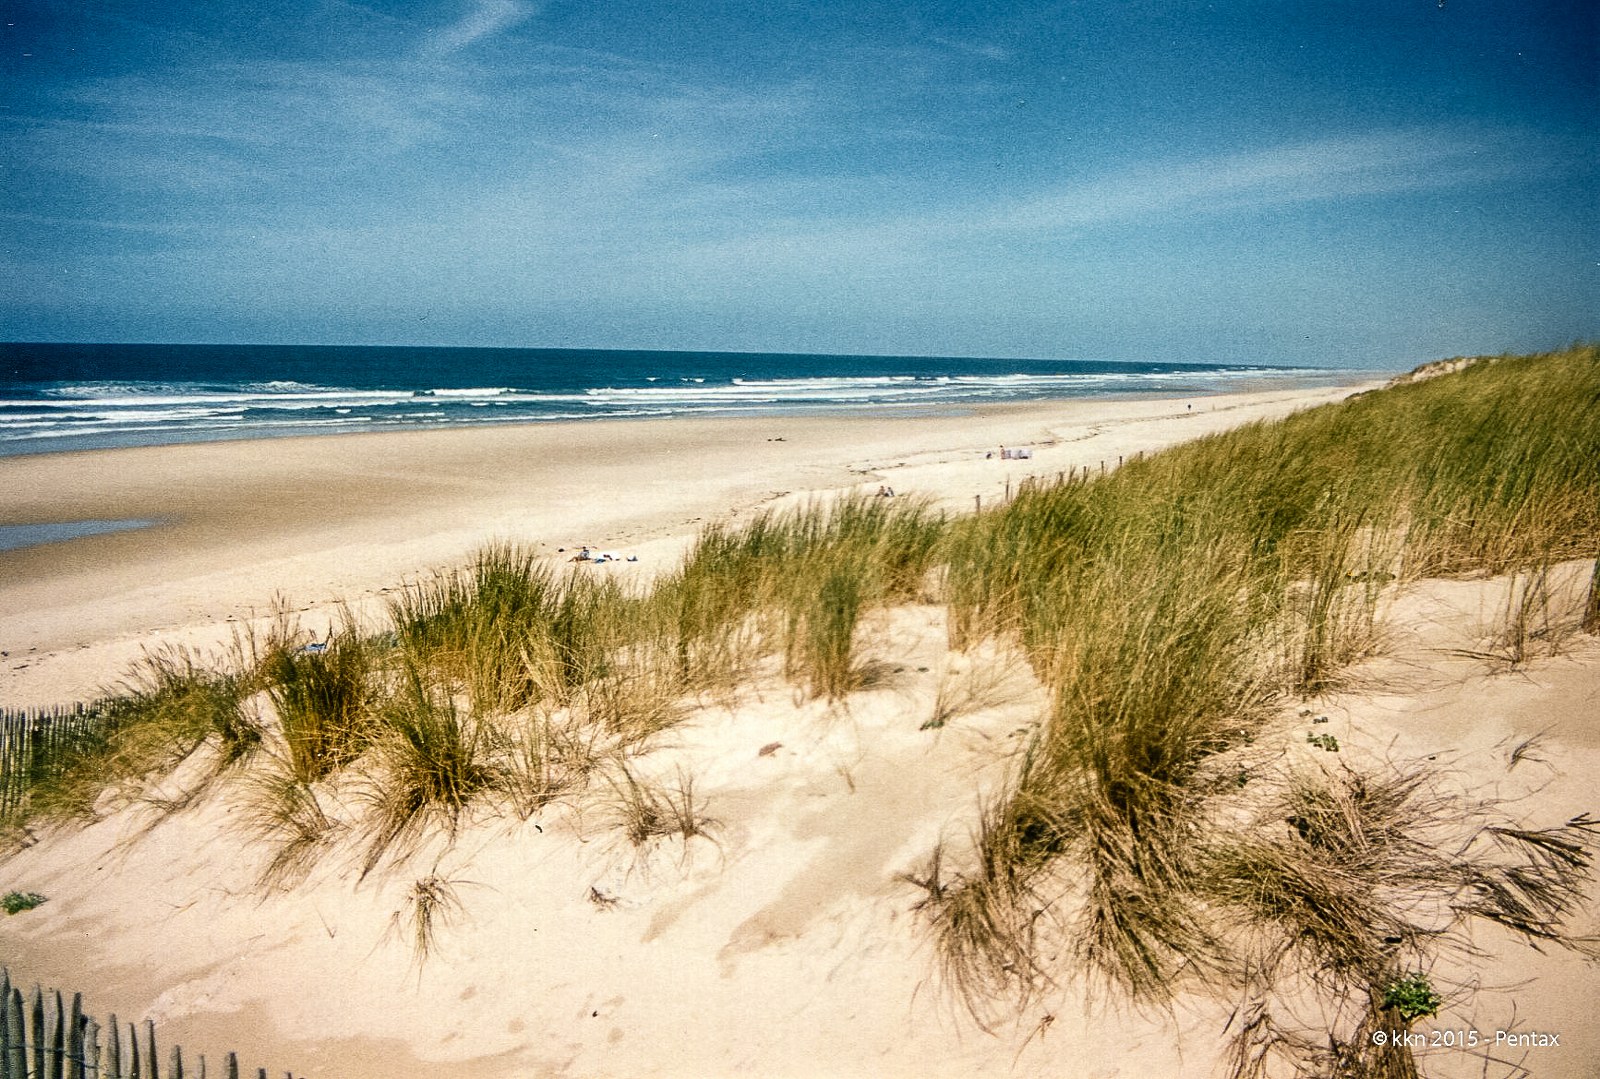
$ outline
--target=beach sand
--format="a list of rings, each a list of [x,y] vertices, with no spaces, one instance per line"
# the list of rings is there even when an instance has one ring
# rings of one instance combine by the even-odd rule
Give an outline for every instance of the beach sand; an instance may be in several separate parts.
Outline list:
[[[986,1033],[940,988],[932,943],[913,909],[919,893],[898,877],[917,871],[941,836],[960,846],[1042,701],[1029,673],[947,653],[941,609],[916,607],[871,616],[865,639],[894,675],[841,708],[800,702],[775,674],[697,714],[640,763],[649,775],[691,774],[715,826],[710,835],[640,853],[619,840],[604,805],[521,820],[478,816],[455,839],[362,880],[346,858],[326,859],[298,889],[265,896],[254,884],[266,854],[239,837],[237,800],[226,788],[152,827],[148,808],[108,803],[94,825],[54,832],[0,864],[0,889],[41,892],[50,902],[0,923],[0,954],[19,978],[84,991],[93,1010],[156,1020],[164,1042],[312,1077],[731,1076],[1203,1076],[1215,1074],[1227,1008],[1185,997],[1171,1013],[1134,1014],[1070,981]],[[1030,473],[1049,477],[1348,394],[1349,388],[1161,401],[1069,402],[951,416],[681,420],[282,440],[0,460],[0,523],[160,517],[161,527],[0,554],[0,703],[47,704],[93,695],[144,649],[168,641],[213,648],[280,594],[314,620],[342,599],[373,608],[387,589],[498,538],[524,542],[563,559],[582,543],[641,559],[585,572],[649,573],[672,566],[696,528],[820,491],[887,484],[959,511],[996,500]],[[1389,653],[1354,670],[1346,691],[1285,709],[1275,729],[1286,752],[1318,764],[1300,708],[1318,710],[1354,762],[1432,758],[1460,789],[1503,798],[1516,815],[1548,825],[1592,809],[1600,763],[1600,641],[1579,636],[1564,653],[1509,672],[1472,655],[1497,601],[1496,582],[1429,582],[1395,605]],[[1566,953],[1484,938],[1473,1013],[1447,1007],[1434,1025],[1561,1032],[1561,1048],[1503,1053],[1535,1076],[1600,1075],[1600,1038],[1587,1017],[1600,993],[1594,967]],[[460,906],[440,923],[432,957],[419,964],[395,918],[414,882],[429,875],[449,881]],[[966,692],[968,709],[940,731],[919,729],[941,690]],[[1481,1059],[1441,1049],[1423,1057],[1431,1075],[1480,1075]],[[1001,461],[999,445],[1033,447],[1032,460]],[[1538,734],[1537,752],[1512,750]]]
[[[555,557],[583,545],[637,554],[645,571],[671,565],[697,528],[812,492],[885,483],[957,511],[996,501],[1029,473],[1049,478],[1066,469],[1112,467],[1124,456],[1345,396],[1355,387],[1166,400],[1075,401],[981,410],[967,415],[729,418],[553,424],[215,443],[0,459],[0,525],[131,519],[160,521],[158,526],[0,553],[0,700],[13,707],[69,701],[93,694],[146,648],[170,641],[221,644],[233,623],[264,614],[280,596],[298,610],[346,601],[359,605],[428,570],[460,563],[485,542],[510,539]],[[1001,461],[1000,445],[1034,447],[1032,460]]]

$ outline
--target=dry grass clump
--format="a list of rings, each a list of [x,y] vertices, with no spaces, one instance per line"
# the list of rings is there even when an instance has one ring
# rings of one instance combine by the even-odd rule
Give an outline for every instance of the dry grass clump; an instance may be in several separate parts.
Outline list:
[[[1236,1077],[1267,1075],[1272,1058],[1283,1059],[1303,1075],[1325,1071],[1365,1078],[1417,1074],[1408,1046],[1375,1046],[1373,1031],[1397,1032],[1438,1006],[1439,998],[1419,971],[1430,970],[1441,949],[1470,950],[1468,927],[1479,918],[1505,926],[1531,942],[1593,949],[1593,943],[1570,938],[1564,923],[1582,905],[1600,825],[1585,816],[1545,830],[1520,829],[1497,819],[1496,809],[1442,793],[1424,771],[1414,766],[1367,774],[1348,769],[1318,775],[1296,774],[1242,826],[1208,838],[1196,887],[1212,919],[1230,927],[1236,969],[1243,970],[1245,1005],[1235,1014],[1231,1057]],[[1318,1007],[1315,1019],[1297,1014],[1308,1000]]]
[[[259,886],[268,890],[293,888],[305,879],[344,828],[344,824],[327,813],[315,787],[295,774],[291,768],[270,766],[260,773],[249,777],[243,800],[243,822],[248,836],[270,847],[271,855],[257,877]]]
[[[608,753],[616,752],[613,742],[596,726],[539,712],[505,719],[497,727],[495,790],[518,818],[525,820],[571,793],[585,789]]]
[[[392,914],[390,924],[391,931],[408,939],[412,952],[412,958],[420,977],[422,965],[437,951],[439,929],[463,914],[465,908],[459,896],[459,886],[473,882],[446,879],[434,872],[415,880],[405,894],[401,907]]]
[[[658,839],[675,835],[685,842],[696,837],[713,840],[719,824],[704,813],[703,803],[694,794],[693,777],[680,770],[671,785],[643,780],[628,767],[626,760],[618,760],[608,776],[613,794],[610,804],[614,826],[634,848],[641,848]]]
[[[964,662],[947,662],[940,672],[929,716],[919,727],[923,730],[939,730],[959,717],[1018,701],[1027,692],[1013,681],[1022,662],[1013,652],[987,656],[965,658]]]
[[[1052,899],[1042,878],[1052,859],[1070,845],[1068,822],[1051,816],[1053,803],[1032,807],[1019,798],[1000,798],[984,806],[979,815],[979,830],[973,841],[975,866],[948,876],[946,844],[936,845],[923,871],[902,877],[927,893],[915,908],[931,918],[936,932],[938,962],[944,985],[955,993],[975,1019],[988,1030],[988,1020],[1010,1008],[1020,1012],[1033,996],[1052,982],[1037,941],[1041,932],[1053,929]]]

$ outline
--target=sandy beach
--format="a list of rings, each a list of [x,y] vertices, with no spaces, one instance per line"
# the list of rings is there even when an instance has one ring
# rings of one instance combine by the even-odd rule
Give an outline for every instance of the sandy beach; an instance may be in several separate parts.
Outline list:
[[[671,565],[697,527],[812,492],[886,484],[958,512],[1003,498],[1007,484],[1071,469],[1114,467],[1119,458],[1258,419],[1269,419],[1359,390],[1355,387],[1168,400],[1153,398],[1006,407],[955,416],[900,415],[598,422],[231,442],[0,459],[0,525],[127,519],[159,521],[155,527],[0,553],[0,699],[12,706],[47,705],[91,695],[144,648],[169,640],[221,643],[230,623],[264,614],[280,595],[296,609],[362,602],[434,568],[455,565],[495,538],[527,543],[552,556],[583,545],[638,554],[645,569]],[[1001,445],[1033,448],[1032,460],[1000,461]]]
[[[993,1030],[981,1030],[938,983],[936,958],[905,881],[942,837],[961,840],[1042,701],[1028,672],[949,652],[942,608],[914,606],[870,615],[867,636],[892,675],[842,708],[802,700],[771,672],[732,699],[709,702],[640,763],[654,777],[691,774],[714,828],[643,853],[617,841],[605,804],[518,819],[479,814],[455,838],[363,880],[345,857],[324,860],[292,891],[264,893],[255,885],[264,854],[238,838],[239,804],[226,789],[158,822],[136,802],[107,801],[94,824],[52,832],[0,864],[0,890],[37,890],[50,902],[0,923],[0,953],[19,978],[86,992],[94,1008],[157,1021],[165,1041],[323,1079],[578,1076],[1205,1076],[1215,1074],[1229,1011],[1208,999],[1142,1014],[1070,982]],[[1065,402],[944,416],[815,417],[572,424],[211,444],[0,459],[0,524],[148,518],[154,527],[0,554],[0,704],[48,705],[95,696],[144,651],[169,642],[216,649],[281,596],[313,626],[344,602],[375,614],[389,590],[496,540],[515,540],[563,562],[581,544],[639,559],[585,571],[648,575],[674,566],[697,528],[831,491],[888,487],[957,513],[1000,501],[1027,477],[1117,466],[1118,459],[1347,396],[1368,386],[1195,398]],[[1355,764],[1437,758],[1449,784],[1555,822],[1589,811],[1600,758],[1600,639],[1580,636],[1563,653],[1508,672],[1473,656],[1502,586],[1486,580],[1429,582],[1394,605],[1392,645],[1332,692],[1284,707],[1275,728],[1288,757],[1321,760],[1301,737],[1313,711]],[[1445,1010],[1435,1025],[1562,1032],[1561,1048],[1501,1054],[1534,1077],[1578,1077],[1600,1073],[1600,1038],[1588,1018],[1600,990],[1596,966],[1560,949],[1538,952],[1489,935],[1455,975],[1482,981],[1470,1013]],[[433,954],[419,961],[398,921],[408,888],[426,874],[449,882],[460,905],[442,918]],[[1480,1075],[1482,1059],[1436,1047],[1423,1056],[1432,1076]],[[969,694],[960,724],[928,731],[920,722],[954,686]],[[1001,460],[1000,446],[1031,448],[1031,459]],[[1587,569],[1572,564],[1560,581],[1577,590]]]

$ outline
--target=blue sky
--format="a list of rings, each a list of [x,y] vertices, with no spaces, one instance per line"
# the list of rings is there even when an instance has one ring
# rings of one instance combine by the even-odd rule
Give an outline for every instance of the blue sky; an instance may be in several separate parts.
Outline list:
[[[215,3],[9,0],[0,29],[0,339],[517,345],[1262,362],[1401,367],[1448,354],[1555,347],[1600,331],[1600,207],[1597,203],[1600,6],[1586,0],[1334,0],[1319,3],[1104,0],[1048,4],[585,2],[504,1]]]

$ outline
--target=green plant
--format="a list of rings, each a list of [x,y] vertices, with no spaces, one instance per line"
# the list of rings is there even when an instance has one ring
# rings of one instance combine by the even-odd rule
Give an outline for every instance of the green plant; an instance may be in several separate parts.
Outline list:
[[[38,893],[13,891],[0,898],[0,904],[8,915],[14,915],[34,908],[47,901],[46,897]]]
[[[986,811],[971,872],[946,872],[925,908],[938,926],[947,978],[967,1001],[1040,982],[1039,955],[1068,952],[1133,996],[1166,999],[1178,970],[1204,970],[1229,958],[1196,893],[1217,885],[1303,926],[1302,942],[1324,942],[1313,962],[1355,972],[1325,983],[1331,996],[1364,995],[1387,959],[1362,951],[1376,926],[1395,917],[1371,906],[1371,893],[1391,883],[1364,859],[1336,866],[1293,846],[1223,858],[1215,821],[1239,810],[1216,799],[1258,799],[1278,781],[1255,768],[1264,783],[1219,783],[1218,776],[1245,774],[1222,754],[1249,743],[1277,693],[1315,693],[1382,640],[1376,616],[1386,595],[1422,573],[1523,571],[1507,613],[1507,647],[1520,650],[1545,631],[1548,592],[1542,566],[1600,553],[1600,347],[1585,346],[1563,354],[1481,363],[1453,376],[1377,393],[1189,443],[1089,482],[1027,487],[1013,503],[954,525],[944,547],[951,644],[962,649],[988,635],[1016,641],[1052,695],[1050,719],[998,803]],[[1413,884],[1476,897],[1459,908],[1549,940],[1585,867],[1573,836],[1523,845],[1540,867],[1425,859]],[[1370,782],[1363,797],[1332,798],[1363,832],[1381,830]],[[1284,815],[1320,843],[1338,842],[1335,818],[1304,808]],[[1332,734],[1310,734],[1308,742],[1329,753],[1340,748]],[[1339,858],[1381,847],[1352,837]],[[1029,914],[1064,908],[1080,912],[1058,921]],[[1403,803],[1404,783],[1375,802]]]
[[[840,699],[856,686],[859,676],[854,647],[857,626],[866,596],[867,586],[858,567],[848,565],[828,569],[817,583],[816,592],[808,600],[796,604],[789,666],[794,675],[804,681],[811,695],[832,701]]]
[[[1382,1008],[1397,1010],[1403,1020],[1408,1023],[1418,1018],[1436,1015],[1443,1001],[1424,974],[1416,972],[1391,982],[1385,987],[1382,999]]]
[[[1320,734],[1308,732],[1306,738],[1307,743],[1330,753],[1336,753],[1340,751],[1340,747],[1336,737],[1330,734]]]
[[[937,558],[946,524],[919,499],[881,499],[852,494],[783,511],[762,513],[737,531],[717,526],[704,531],[681,571],[656,595],[674,600],[677,666],[687,688],[713,684],[742,669],[760,646],[781,646],[788,675],[813,695],[836,700],[858,686],[862,672],[853,657],[854,632],[862,614],[882,604],[919,598]]]
[[[431,579],[410,584],[388,605],[397,638],[412,663],[427,670],[440,681],[470,694],[479,710],[514,709],[560,691],[560,661],[549,647],[549,627],[554,617],[556,582],[550,571],[540,566],[534,552],[509,544],[494,544],[480,550],[468,568],[434,575]]]

